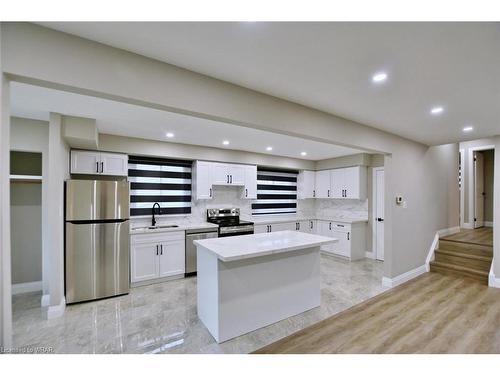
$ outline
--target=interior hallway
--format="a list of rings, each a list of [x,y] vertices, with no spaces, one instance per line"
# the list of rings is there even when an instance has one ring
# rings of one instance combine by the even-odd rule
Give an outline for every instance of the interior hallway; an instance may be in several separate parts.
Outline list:
[[[500,353],[500,290],[488,287],[471,279],[457,276],[449,276],[431,272],[364,302],[334,316],[254,352],[267,354],[274,353]]]

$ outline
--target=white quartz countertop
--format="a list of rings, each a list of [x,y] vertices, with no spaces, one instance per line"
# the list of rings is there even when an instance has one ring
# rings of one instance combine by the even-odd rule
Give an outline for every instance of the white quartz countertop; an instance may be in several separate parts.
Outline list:
[[[202,247],[213,253],[222,261],[226,262],[292,251],[319,246],[330,243],[338,242],[339,239],[293,231],[278,231],[280,232],[263,233],[250,235],[229,237],[216,238],[200,240],[195,240],[194,243],[197,247]]]
[[[245,217],[245,220],[252,221],[257,225],[262,224],[284,223],[285,222],[296,221],[319,220],[336,222],[352,224],[360,223],[364,223],[368,222],[368,218],[352,218],[338,217],[330,216],[332,217],[313,216],[287,215],[276,217],[259,217],[251,216]]]
[[[138,227],[130,229],[130,234],[162,233],[165,232],[181,231],[197,229],[217,229],[218,225],[213,223],[205,222],[196,222],[181,221],[177,222],[171,222],[163,223],[159,224],[159,227],[155,229],[151,229],[147,227]],[[161,226],[167,226],[170,225],[177,225],[177,227],[166,227],[162,228]]]

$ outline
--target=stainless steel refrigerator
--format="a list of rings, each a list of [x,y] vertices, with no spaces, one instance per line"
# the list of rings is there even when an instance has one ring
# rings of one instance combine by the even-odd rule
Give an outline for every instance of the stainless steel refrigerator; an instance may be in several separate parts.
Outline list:
[[[65,197],[66,201],[65,218],[65,279],[66,299],[67,303],[73,303],[129,293],[129,185],[126,181],[69,180],[66,183]]]

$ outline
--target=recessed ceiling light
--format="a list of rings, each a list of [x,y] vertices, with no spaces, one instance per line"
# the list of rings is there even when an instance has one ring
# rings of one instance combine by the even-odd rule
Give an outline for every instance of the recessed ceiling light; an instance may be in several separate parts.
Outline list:
[[[378,72],[372,76],[372,81],[376,83],[381,83],[387,80],[387,74],[384,72]]]
[[[174,136],[174,134],[170,132],[167,132],[166,135],[167,138],[173,138]]]
[[[306,156],[307,154],[307,152],[303,152],[305,151],[301,152],[301,156]]]
[[[268,151],[272,151],[273,149],[273,147],[269,146],[265,149]]]
[[[221,143],[223,143],[223,145],[229,145],[229,141],[227,140],[225,140]]]
[[[437,115],[441,114],[444,110],[444,108],[440,106],[435,106],[437,107],[433,107],[430,111],[431,114],[433,115]]]
[[[463,128],[463,132],[472,132],[474,129],[474,127],[472,126],[467,126]]]

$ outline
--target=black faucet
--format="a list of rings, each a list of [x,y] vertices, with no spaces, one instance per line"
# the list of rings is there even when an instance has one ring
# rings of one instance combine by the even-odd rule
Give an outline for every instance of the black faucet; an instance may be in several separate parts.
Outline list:
[[[158,213],[160,216],[161,212],[161,208],[158,202],[156,202],[153,204],[152,211],[152,226],[154,227],[156,225],[155,212],[155,208],[157,205],[158,209]]]

